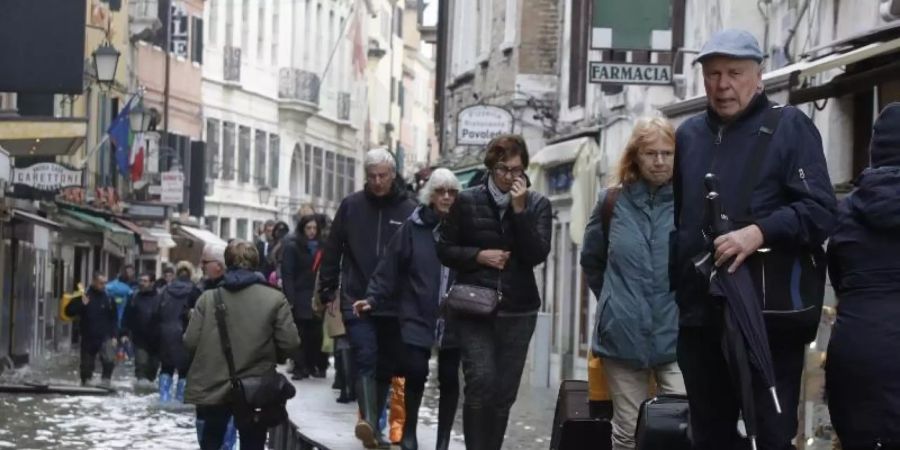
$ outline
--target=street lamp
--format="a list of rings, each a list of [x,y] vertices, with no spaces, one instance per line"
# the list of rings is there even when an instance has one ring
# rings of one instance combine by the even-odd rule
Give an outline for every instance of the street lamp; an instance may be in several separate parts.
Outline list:
[[[258,188],[259,202],[261,204],[268,204],[271,194],[271,188],[265,185]]]
[[[151,121],[153,117],[152,112],[143,106],[143,101],[141,100],[131,110],[129,114],[130,127],[134,133],[141,133],[149,130]]]
[[[120,54],[114,47],[107,42],[105,42],[93,52],[92,56],[97,79],[99,83],[110,85],[115,81],[115,75]]]

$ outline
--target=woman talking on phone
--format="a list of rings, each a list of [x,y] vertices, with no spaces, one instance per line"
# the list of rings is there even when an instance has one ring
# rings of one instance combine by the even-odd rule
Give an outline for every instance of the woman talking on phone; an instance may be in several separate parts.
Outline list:
[[[510,410],[515,400],[541,301],[532,269],[545,261],[550,250],[551,234],[551,204],[543,195],[528,190],[529,183],[525,173],[529,159],[525,141],[519,135],[499,135],[488,144],[484,161],[487,171],[484,184],[461,192],[440,227],[438,255],[444,265],[456,271],[456,279],[445,300],[458,334],[465,384],[463,420],[467,450],[499,450],[502,446]]]

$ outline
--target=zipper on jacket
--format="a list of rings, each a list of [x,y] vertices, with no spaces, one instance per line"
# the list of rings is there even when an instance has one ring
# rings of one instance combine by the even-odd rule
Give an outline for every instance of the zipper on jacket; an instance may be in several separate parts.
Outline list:
[[[708,173],[716,173],[717,167],[717,161],[720,150],[719,147],[723,140],[725,128],[725,125],[719,125],[717,133],[714,142],[715,147],[712,152]]]
[[[810,190],[803,168],[799,168],[798,171],[799,177],[801,180],[808,194]]]
[[[724,125],[720,125],[718,129],[718,131],[715,142],[715,145],[720,145],[722,142],[724,131],[725,126]]]
[[[381,248],[380,241],[381,236],[382,218],[383,211],[379,208],[378,217],[378,221],[376,241],[376,256],[380,258],[380,252]]]

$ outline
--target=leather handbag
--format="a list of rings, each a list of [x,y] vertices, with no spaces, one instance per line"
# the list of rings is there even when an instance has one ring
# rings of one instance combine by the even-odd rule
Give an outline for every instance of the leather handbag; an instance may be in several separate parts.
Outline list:
[[[689,407],[687,397],[679,395],[663,395],[647,400],[641,405],[635,434],[636,450],[690,450],[691,446],[689,430]]]
[[[215,306],[215,315],[221,343],[228,367],[231,383],[230,402],[235,423],[238,429],[249,427],[261,427],[268,428],[273,427],[287,420],[288,416],[286,405],[287,400],[295,396],[296,390],[291,382],[282,374],[277,372],[274,367],[263,375],[249,376],[238,378],[236,372],[226,319],[226,309],[221,294],[221,287],[214,292]]]
[[[470,284],[454,283],[445,296],[444,304],[451,311],[457,314],[472,316],[487,316],[493,314],[502,301],[503,296],[501,288],[502,276],[502,271],[498,271],[498,279],[496,288],[489,288]]]

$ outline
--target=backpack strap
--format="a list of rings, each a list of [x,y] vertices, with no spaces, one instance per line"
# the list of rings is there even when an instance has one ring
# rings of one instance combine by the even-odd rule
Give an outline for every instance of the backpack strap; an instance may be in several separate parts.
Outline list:
[[[777,129],[783,112],[783,106],[772,104],[765,112],[757,136],[754,149],[750,156],[738,193],[736,208],[733,212],[732,222],[744,225],[754,222],[751,209],[752,194],[759,181],[759,173],[762,162],[766,159],[771,140]]]
[[[604,243],[607,254],[609,249],[611,222],[614,214],[616,203],[622,188],[618,186],[608,189],[601,206],[601,221]]]

